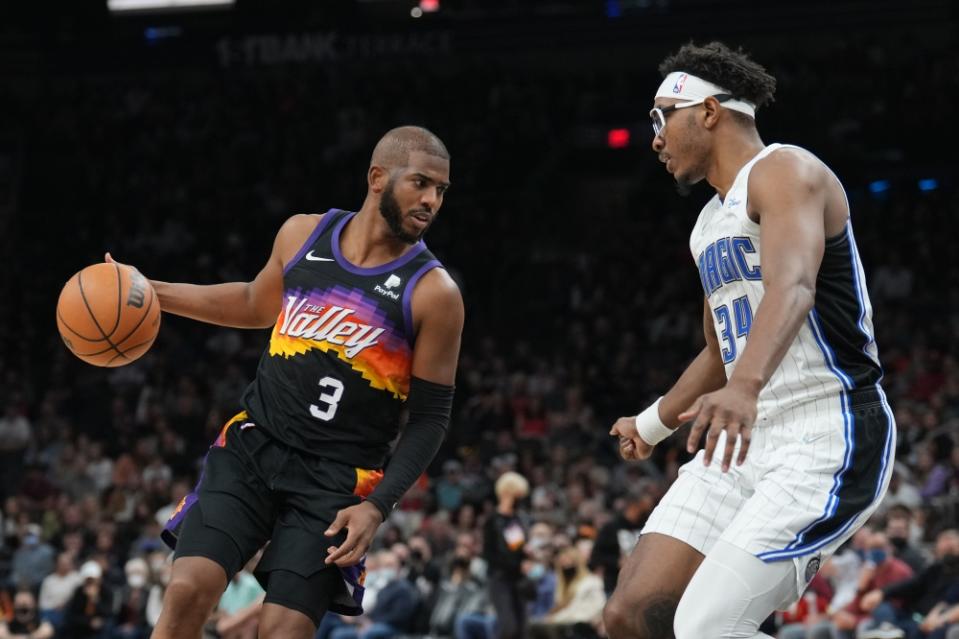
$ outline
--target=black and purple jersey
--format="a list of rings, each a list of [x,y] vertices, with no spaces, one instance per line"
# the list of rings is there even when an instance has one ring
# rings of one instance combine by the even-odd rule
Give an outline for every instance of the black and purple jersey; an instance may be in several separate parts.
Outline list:
[[[360,268],[348,262],[340,252],[340,235],[355,213],[333,209],[327,212],[301,249],[285,268],[282,306],[267,349],[260,360],[255,378],[244,394],[241,403],[252,419],[273,437],[294,448],[364,468],[380,468],[398,430],[401,409],[409,391],[414,337],[411,308],[412,293],[421,276],[441,265],[421,240],[395,261],[371,268]]]

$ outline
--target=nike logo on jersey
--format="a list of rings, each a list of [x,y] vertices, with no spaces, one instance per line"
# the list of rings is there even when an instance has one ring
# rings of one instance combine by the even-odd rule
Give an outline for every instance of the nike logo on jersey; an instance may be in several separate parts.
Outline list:
[[[329,258],[314,256],[312,249],[305,256],[308,261],[318,261],[331,262],[335,260],[333,258]]]
[[[802,444],[810,444],[831,434],[827,432],[826,433],[812,434],[806,433],[802,438]]]
[[[327,307],[308,303],[308,299],[290,295],[288,299],[282,324],[279,328],[279,333],[287,336],[329,343],[346,347],[343,352],[346,357],[351,359],[366,349],[377,344],[377,338],[385,332],[385,328],[375,328],[370,325],[347,320],[356,310],[335,305]]]

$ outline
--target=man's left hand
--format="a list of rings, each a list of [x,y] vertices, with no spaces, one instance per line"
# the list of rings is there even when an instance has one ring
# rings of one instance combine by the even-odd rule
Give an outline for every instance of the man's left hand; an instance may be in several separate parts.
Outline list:
[[[618,436],[619,440],[619,448],[621,456],[624,460],[640,460],[649,458],[652,453],[653,447],[645,442],[638,434],[635,423],[635,417],[622,417],[615,422],[609,435]]]
[[[751,436],[751,431],[757,416],[757,394],[731,381],[720,390],[700,396],[688,410],[678,416],[681,421],[695,420],[687,444],[688,453],[695,453],[702,434],[708,429],[703,462],[706,466],[710,464],[721,432],[726,431],[726,440],[722,463],[722,472],[728,471],[731,463],[737,438],[741,438],[742,442],[737,459],[737,465],[741,465],[745,460],[749,447]]]
[[[381,513],[375,505],[368,501],[364,501],[359,504],[340,510],[337,514],[335,520],[325,532],[326,537],[331,537],[340,532],[343,528],[347,528],[347,537],[340,546],[330,546],[325,563],[345,567],[357,564],[365,554],[371,543],[377,529],[383,520]]]

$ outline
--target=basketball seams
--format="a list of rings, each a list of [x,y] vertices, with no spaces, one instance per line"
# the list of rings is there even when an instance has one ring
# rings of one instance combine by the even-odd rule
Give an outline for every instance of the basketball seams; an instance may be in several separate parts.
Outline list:
[[[115,333],[120,323],[122,307],[122,277],[119,266],[114,262],[114,268],[117,279],[117,304],[115,325],[109,334],[111,336]],[[130,284],[132,288],[132,278],[130,278]]]
[[[126,359],[128,359],[109,338],[109,336],[104,332],[87,300],[83,289],[82,276],[82,270],[77,275],[81,298],[87,310],[95,325],[100,332],[104,339],[113,349],[117,351],[118,355]]]
[[[105,353],[112,350],[117,350],[111,346],[102,350],[94,352],[88,353],[80,353],[75,349],[71,349],[73,353],[79,357],[83,358],[90,357],[94,357]]]
[[[127,359],[126,353],[143,346],[152,344],[156,338],[154,337],[149,340],[136,344],[128,348],[123,351],[118,351],[118,354],[106,362],[106,366],[111,366],[114,361],[117,357],[122,356]]]
[[[79,338],[89,342],[100,342],[104,341],[104,338],[90,338],[83,335],[74,329],[68,324],[58,308],[57,311],[57,317],[61,324],[68,330]]]

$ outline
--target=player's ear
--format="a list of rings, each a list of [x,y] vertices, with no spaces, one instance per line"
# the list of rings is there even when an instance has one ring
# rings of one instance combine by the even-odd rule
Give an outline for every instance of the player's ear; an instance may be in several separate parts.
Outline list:
[[[719,119],[721,106],[716,97],[709,96],[704,101],[704,116],[703,124],[706,129],[711,129],[717,125]]]
[[[384,190],[389,180],[389,173],[382,167],[373,164],[368,171],[368,186],[370,191],[379,194]]]

